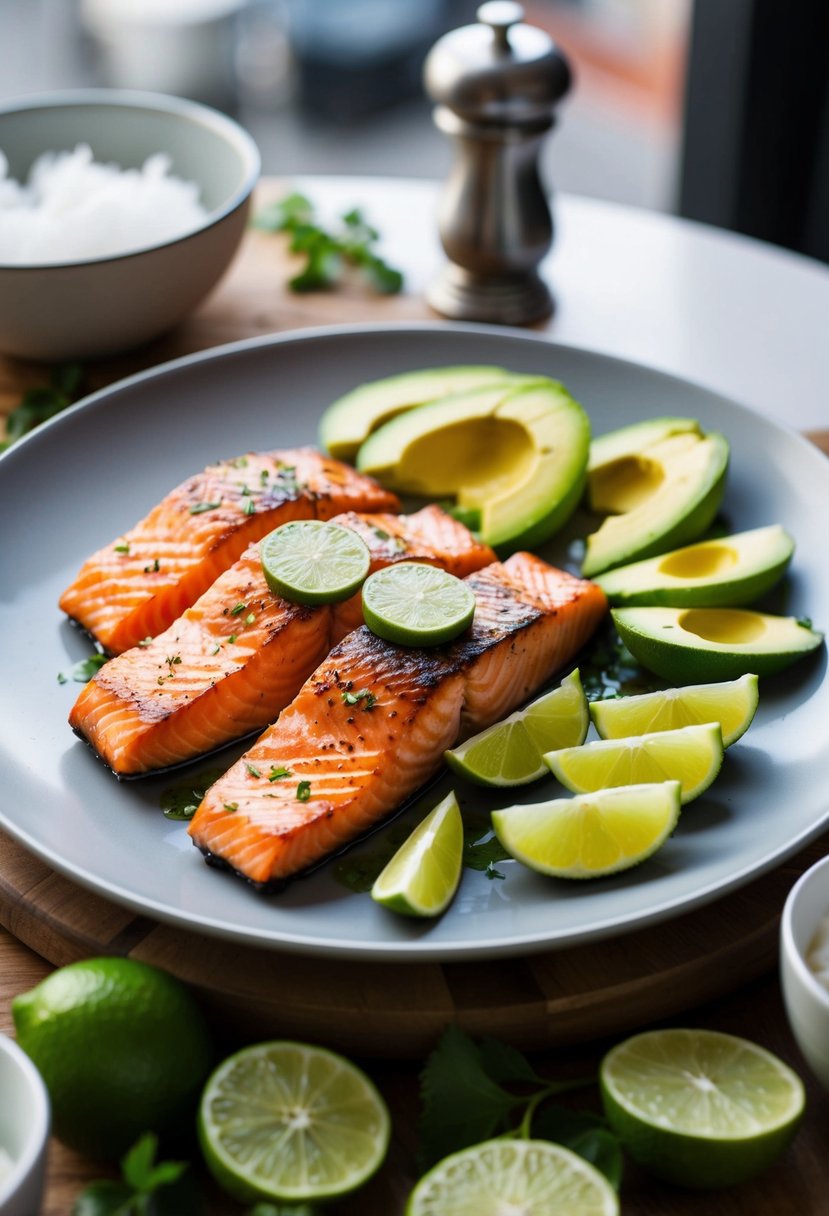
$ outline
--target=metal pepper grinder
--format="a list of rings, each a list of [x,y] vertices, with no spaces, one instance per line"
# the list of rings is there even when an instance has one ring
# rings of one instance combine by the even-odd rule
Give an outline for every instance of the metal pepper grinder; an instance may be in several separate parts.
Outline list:
[[[490,0],[477,10],[478,23],[454,30],[439,40],[427,57],[424,72],[426,90],[435,103],[434,118],[437,127],[456,141],[456,161],[444,188],[439,213],[440,237],[449,262],[426,294],[429,304],[437,311],[454,319],[519,325],[542,319],[553,310],[552,296],[536,270],[552,243],[554,225],[539,175],[539,155],[544,138],[554,123],[554,107],[570,88],[571,72],[567,59],[544,31],[523,23],[523,9],[511,0]]]

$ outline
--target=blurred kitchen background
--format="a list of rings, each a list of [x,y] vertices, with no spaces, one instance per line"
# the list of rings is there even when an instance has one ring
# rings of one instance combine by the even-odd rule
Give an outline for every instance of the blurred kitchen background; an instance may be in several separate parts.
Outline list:
[[[577,86],[561,108],[559,128],[545,146],[545,176],[550,187],[684,215],[754,235],[829,260],[829,0],[526,0],[526,19],[550,32],[575,64]],[[307,173],[389,175],[443,178],[452,152],[433,126],[421,83],[421,64],[429,47],[445,30],[473,21],[477,4],[468,0],[0,0],[0,100],[48,89],[102,84],[164,91],[204,100],[237,116],[256,138],[267,172],[286,178]]]

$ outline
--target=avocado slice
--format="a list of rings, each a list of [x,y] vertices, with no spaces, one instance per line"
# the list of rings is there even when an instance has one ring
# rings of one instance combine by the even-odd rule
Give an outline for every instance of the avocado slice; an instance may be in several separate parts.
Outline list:
[[[729,451],[727,441],[719,432],[704,433],[696,420],[671,417],[651,420],[625,427],[598,438],[592,443],[588,469],[588,498],[591,509],[608,517],[587,539],[582,572],[589,577],[620,565],[659,554],[699,537],[713,520],[723,497]]]
[[[764,594],[783,577],[794,551],[794,541],[780,525],[772,525],[715,539],[701,541],[656,557],[622,566],[600,575],[596,579],[613,605],[708,606],[736,606],[752,602]]]
[[[734,679],[751,672],[763,676],[781,671],[820,646],[824,636],[794,617],[781,617],[741,608],[697,608],[638,607],[612,609],[612,617],[623,642],[642,665],[663,678],[678,684]]]
[[[585,412],[564,387],[551,379],[522,377],[520,381],[507,382],[454,395],[397,416],[372,434],[358,451],[357,467],[396,491],[433,498],[456,497],[457,511],[490,546],[508,549],[539,544],[553,534],[575,509],[583,491],[590,441],[590,426]]]
[[[437,399],[498,381],[509,380],[514,374],[497,366],[471,365],[433,368],[411,371],[363,384],[334,401],[325,411],[319,425],[319,441],[332,457],[349,462],[353,461],[360,446],[370,434],[396,415]]]

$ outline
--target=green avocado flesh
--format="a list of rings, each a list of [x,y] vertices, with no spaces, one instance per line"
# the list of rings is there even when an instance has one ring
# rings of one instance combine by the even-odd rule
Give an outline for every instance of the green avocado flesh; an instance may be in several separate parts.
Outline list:
[[[794,541],[779,524],[701,542],[609,571],[595,578],[613,605],[697,606],[739,606],[757,599],[778,582],[785,572],[794,551]]]
[[[823,635],[792,617],[780,617],[740,608],[689,608],[639,607],[614,609],[612,616],[620,637],[631,652],[646,668],[670,681],[686,683],[733,679],[746,674],[770,675],[782,670],[821,645]]]
[[[725,438],[717,432],[704,433],[694,419],[663,418],[636,424],[605,435],[592,442],[588,468],[588,497],[591,510],[607,516],[598,529],[587,538],[582,573],[591,577],[611,568],[659,554],[699,537],[712,522],[723,496],[729,451]]]
[[[548,379],[523,377],[520,382],[502,383],[445,398],[396,417],[375,432],[358,450],[357,469],[377,477],[386,487],[399,492],[434,498],[456,497],[458,514],[478,530],[483,541],[495,547],[513,548],[541,543],[554,533],[575,509],[583,491],[590,441],[589,421],[583,409],[560,384]]]
[[[319,426],[320,442],[332,457],[352,463],[359,448],[372,432],[397,415],[437,399],[495,382],[502,382],[513,378],[513,373],[495,366],[474,365],[434,368],[407,372],[364,384],[340,397],[326,409]],[[522,379],[516,373],[514,379]]]

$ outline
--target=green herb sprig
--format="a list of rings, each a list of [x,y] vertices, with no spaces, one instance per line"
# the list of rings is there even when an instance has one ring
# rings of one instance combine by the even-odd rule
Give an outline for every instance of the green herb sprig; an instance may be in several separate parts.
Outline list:
[[[83,372],[81,366],[75,363],[58,366],[52,370],[48,384],[28,390],[19,403],[7,417],[5,438],[0,443],[0,452],[4,451],[25,434],[70,406],[78,398]]]
[[[222,776],[225,770],[221,768],[210,768],[192,776],[187,780],[169,787],[163,791],[160,797],[161,809],[166,818],[174,820],[188,820],[192,818],[210,786]]]
[[[375,248],[380,233],[369,225],[360,209],[354,208],[341,216],[339,230],[331,231],[322,228],[317,221],[313,204],[303,195],[294,192],[265,208],[254,220],[254,226],[264,231],[289,233],[290,237],[290,251],[305,256],[305,265],[299,274],[288,281],[290,289],[298,293],[330,289],[339,285],[350,271],[356,271],[379,294],[397,294],[403,286],[403,274],[380,257]]]
[[[188,1163],[183,1161],[155,1162],[158,1144],[155,1134],[147,1133],[138,1140],[121,1161],[122,1180],[102,1180],[93,1182],[78,1195],[72,1207],[72,1216],[201,1216],[204,1209],[202,1199],[190,1174]]]
[[[540,1076],[521,1052],[491,1037],[476,1042],[455,1026],[449,1026],[428,1059],[421,1075],[422,1110],[419,1125],[420,1162],[424,1170],[451,1153],[495,1137],[548,1139],[564,1145],[593,1163],[617,1189],[621,1181],[622,1155],[620,1143],[601,1116],[549,1102],[558,1095],[593,1084],[594,1078],[565,1081],[548,1081]]]
[[[105,654],[95,653],[87,658],[79,661],[67,672],[59,672],[57,678],[59,684],[64,684],[70,681],[85,683],[89,682],[97,672],[109,660]]]

